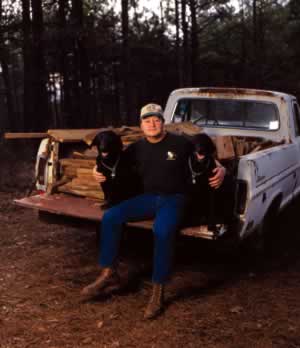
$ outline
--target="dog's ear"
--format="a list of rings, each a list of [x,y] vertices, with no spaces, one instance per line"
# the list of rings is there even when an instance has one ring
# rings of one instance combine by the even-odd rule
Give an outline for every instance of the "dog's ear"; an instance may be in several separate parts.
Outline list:
[[[89,148],[93,148],[91,147],[96,146],[98,148],[99,145],[101,140],[101,132],[97,133],[99,134],[96,134],[92,142],[89,146]]]
[[[123,147],[123,143],[122,143],[120,135],[116,134],[115,132],[110,130],[106,130],[98,133],[93,140],[91,146],[96,146],[99,152],[101,152],[102,147],[109,148],[109,152],[116,153],[118,153],[122,151]]]
[[[116,152],[121,152],[123,148],[123,144],[121,138],[121,136],[117,134],[113,131],[107,131],[107,135],[109,135],[110,139],[114,145],[114,150],[115,148]]]
[[[205,133],[201,133],[192,137],[192,142],[194,145],[196,151],[199,152],[200,152],[206,155],[214,155],[216,151],[216,148],[214,143],[210,137],[206,134]]]

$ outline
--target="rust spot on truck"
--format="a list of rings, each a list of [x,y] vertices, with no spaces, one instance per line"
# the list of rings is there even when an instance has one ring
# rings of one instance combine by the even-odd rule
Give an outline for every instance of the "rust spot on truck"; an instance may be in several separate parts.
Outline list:
[[[208,94],[214,95],[215,94],[221,94],[239,96],[243,95],[267,97],[278,97],[280,96],[281,100],[284,100],[284,98],[275,92],[264,90],[249,89],[228,87],[219,87],[215,88],[203,87],[205,88],[201,88],[195,89],[195,88],[178,90],[178,92],[182,93],[195,95]]]
[[[228,94],[245,95],[249,95],[247,94],[262,96],[273,97],[276,95],[273,93],[268,91],[260,90],[255,90],[236,88],[200,88],[199,91],[201,93],[213,93]]]

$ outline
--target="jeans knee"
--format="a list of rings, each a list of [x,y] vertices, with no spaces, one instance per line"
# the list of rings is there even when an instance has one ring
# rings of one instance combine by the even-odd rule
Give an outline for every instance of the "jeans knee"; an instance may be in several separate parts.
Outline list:
[[[174,236],[176,232],[176,229],[174,228],[167,229],[163,227],[154,227],[153,231],[155,239],[162,241],[166,241],[171,240]]]
[[[121,216],[119,213],[118,209],[112,208],[106,211],[105,212],[102,219],[102,224],[114,224],[118,223],[122,224],[121,217]]]

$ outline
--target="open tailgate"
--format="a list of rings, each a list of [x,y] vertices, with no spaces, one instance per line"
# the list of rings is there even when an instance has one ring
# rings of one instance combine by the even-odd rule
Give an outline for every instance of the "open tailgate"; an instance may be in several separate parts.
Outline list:
[[[103,216],[104,211],[101,208],[101,203],[95,200],[78,197],[60,193],[58,194],[52,194],[50,195],[46,194],[41,194],[14,200],[15,204],[19,206],[25,207],[60,215],[64,215],[79,218],[100,222]],[[202,226],[188,227],[181,229],[180,233],[184,235],[209,239],[213,239],[214,236],[213,231],[209,231],[206,225],[200,225]],[[143,221],[130,222],[126,225],[139,227],[145,229],[152,229],[154,221],[150,220]]]

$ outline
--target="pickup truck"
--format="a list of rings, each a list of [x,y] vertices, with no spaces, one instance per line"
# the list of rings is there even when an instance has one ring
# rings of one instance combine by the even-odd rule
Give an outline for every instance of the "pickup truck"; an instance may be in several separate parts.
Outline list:
[[[215,240],[229,236],[241,241],[252,235],[263,236],[269,223],[300,191],[300,112],[296,97],[283,93],[263,90],[228,88],[186,88],[173,91],[168,98],[164,113],[167,128],[184,133],[203,131],[212,137],[217,145],[219,161],[226,167],[230,167],[235,179],[235,202],[232,214],[235,223],[228,226],[219,223],[213,231],[208,225],[190,226],[182,227],[181,234]],[[96,221],[100,221],[102,217],[101,202],[103,196],[91,175],[91,169],[94,165],[96,155],[88,146],[97,130],[49,130],[41,142],[38,152],[36,166],[36,194],[15,200],[17,205],[36,209],[41,212],[65,215]],[[134,140],[138,127],[123,127],[118,129],[124,143]],[[139,221],[128,224],[148,229],[152,229],[152,221]]]

